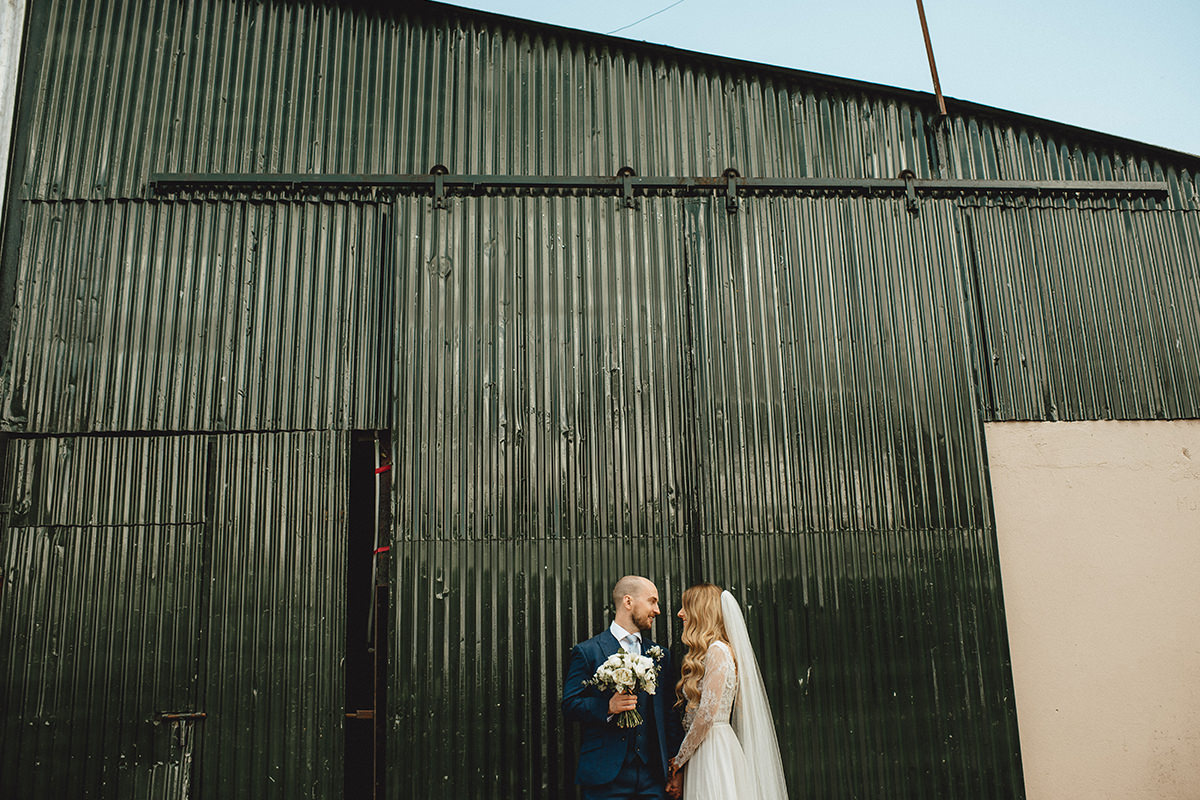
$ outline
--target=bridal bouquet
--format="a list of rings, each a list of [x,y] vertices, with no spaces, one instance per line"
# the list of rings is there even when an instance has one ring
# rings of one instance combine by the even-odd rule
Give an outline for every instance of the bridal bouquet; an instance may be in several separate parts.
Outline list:
[[[622,651],[618,651],[601,664],[592,679],[582,682],[603,691],[611,690],[620,693],[633,694],[642,690],[652,695],[656,692],[659,667],[656,658],[636,655]],[[642,724],[643,718],[636,708],[618,714],[616,720],[618,727],[629,728]],[[657,646],[650,649],[650,654],[657,656],[662,652]]]

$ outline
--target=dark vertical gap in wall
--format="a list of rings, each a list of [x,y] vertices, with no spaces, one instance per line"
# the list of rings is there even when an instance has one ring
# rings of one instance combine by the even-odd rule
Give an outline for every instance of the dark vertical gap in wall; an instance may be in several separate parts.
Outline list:
[[[368,798],[373,796],[374,770],[374,715],[376,709],[374,664],[371,651],[371,605],[373,601],[372,568],[375,533],[375,434],[356,432],[351,438],[349,467],[347,525],[346,623],[345,659],[344,796],[348,798]]]
[[[387,703],[388,663],[388,632],[391,619],[389,612],[389,587],[386,582],[376,582],[374,589],[375,614],[374,619],[374,646],[373,651],[375,707],[373,754],[374,758],[374,786],[377,798],[387,797],[385,760],[386,756]]]
[[[387,798],[386,739],[389,706],[387,689],[390,675],[389,666],[389,632],[393,628],[390,607],[392,525],[391,514],[392,453],[390,430],[377,432],[376,486],[374,532],[374,562],[372,656],[375,712],[373,724],[374,780],[375,798]]]
[[[9,483],[11,470],[9,464],[9,449],[11,434],[0,430],[0,536],[7,530],[11,513],[11,501],[12,493]],[[0,548],[0,555],[4,550]],[[0,575],[0,581],[4,577]]]

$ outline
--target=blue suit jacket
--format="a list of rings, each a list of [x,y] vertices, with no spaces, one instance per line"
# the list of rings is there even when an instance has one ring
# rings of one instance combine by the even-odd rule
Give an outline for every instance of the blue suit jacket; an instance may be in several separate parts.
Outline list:
[[[608,630],[573,647],[563,690],[562,708],[565,718],[581,724],[581,744],[576,783],[583,785],[598,785],[612,782],[618,775],[628,749],[628,730],[608,721],[608,705],[612,692],[601,692],[592,686],[583,686],[583,681],[591,679],[600,665],[621,648],[617,640]],[[663,647],[664,655],[661,660],[657,692],[652,697],[655,730],[662,759],[662,775],[668,775],[667,761],[675,755],[682,740],[682,727],[674,705],[674,687],[677,679],[669,652]],[[643,632],[642,653],[646,653],[655,643]]]

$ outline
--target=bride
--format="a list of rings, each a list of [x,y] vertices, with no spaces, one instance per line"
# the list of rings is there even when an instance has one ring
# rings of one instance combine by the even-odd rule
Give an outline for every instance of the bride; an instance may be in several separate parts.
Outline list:
[[[685,738],[671,764],[672,778],[686,765],[683,800],[786,800],[787,792],[772,717],[740,607],[731,594],[707,582],[685,590],[678,616],[683,620],[682,642],[689,648],[682,665],[682,675],[676,689],[679,706],[684,706]]]

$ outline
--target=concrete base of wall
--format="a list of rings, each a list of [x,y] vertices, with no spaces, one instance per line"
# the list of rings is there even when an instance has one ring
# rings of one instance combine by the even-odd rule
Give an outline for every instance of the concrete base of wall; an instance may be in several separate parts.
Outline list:
[[[989,423],[986,432],[1027,794],[1030,800],[1100,799],[1195,800],[1200,793],[1200,422]]]

